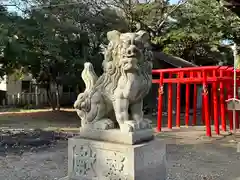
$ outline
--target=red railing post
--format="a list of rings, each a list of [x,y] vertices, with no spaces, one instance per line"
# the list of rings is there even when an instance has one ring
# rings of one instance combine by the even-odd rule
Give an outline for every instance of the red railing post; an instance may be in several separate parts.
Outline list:
[[[224,89],[223,80],[221,80],[220,83],[220,88],[219,86],[220,90],[220,106],[221,122],[221,127],[223,131],[226,131],[226,124],[225,113],[225,109],[224,94]],[[220,78],[224,77],[223,76],[223,70],[220,70]]]
[[[228,67],[208,66],[207,67],[185,68],[180,69],[174,68],[175,69],[170,69],[152,70],[153,74],[160,74],[160,79],[153,79],[153,83],[159,83],[158,104],[157,131],[161,131],[162,126],[163,96],[163,84],[166,83],[168,84],[168,111],[168,128],[172,129],[172,96],[173,98],[172,84],[175,83],[177,84],[177,90],[176,99],[177,103],[176,110],[176,126],[180,128],[181,122],[181,84],[186,84],[186,91],[185,122],[186,126],[189,126],[190,114],[189,115],[190,103],[191,99],[190,98],[190,84],[194,84],[193,101],[193,118],[192,125],[197,125],[197,100],[198,102],[197,94],[198,88],[197,84],[202,84],[203,88],[202,99],[202,120],[206,127],[206,135],[211,137],[211,129],[210,112],[212,117],[214,120],[214,125],[216,134],[219,134],[219,115],[221,118],[222,129],[226,131],[226,122],[225,115],[226,111],[225,102],[225,88],[229,88],[227,83],[231,79],[229,76],[229,71]],[[218,81],[220,88],[220,112],[218,109]],[[210,100],[207,85],[212,85],[211,102],[208,101]],[[164,79],[164,73],[170,73],[169,78]],[[236,119],[236,127],[238,127],[239,123],[237,116]],[[173,74],[178,75],[178,78],[173,78]],[[189,77],[183,77],[185,72]],[[225,73],[226,71],[226,77]]]
[[[186,100],[185,115],[185,124],[188,128],[189,124],[189,102],[190,90],[190,86],[187,82],[186,87]]]
[[[212,106],[214,113],[213,111],[214,121],[215,131],[218,136],[220,134],[219,127],[218,111],[218,105],[217,90],[217,82],[215,82],[217,81],[213,82],[212,90],[213,96],[213,108]],[[216,79],[216,70],[214,70],[213,75]]]
[[[168,83],[168,128],[171,129],[172,129],[172,83]],[[169,78],[173,77],[172,76],[171,72],[169,72]]]
[[[204,107],[204,96],[203,96],[203,90],[202,90],[202,109],[201,110],[202,110],[201,117],[202,117],[202,124],[205,125],[205,112],[204,111],[205,110],[205,107]],[[203,78],[203,73],[200,73],[202,79]],[[202,88],[203,89],[203,88]]]
[[[157,112],[158,110],[157,115],[157,132],[160,132],[162,127],[162,107],[163,93],[164,93],[163,88],[163,79],[164,73],[160,73],[159,87],[158,92],[158,108]]]
[[[206,136],[212,137],[211,136],[211,127],[209,115],[209,104],[208,100],[209,102],[208,96],[207,81],[207,76],[205,71],[203,71],[203,90],[204,106],[205,119],[206,129]]]
[[[180,98],[181,94],[181,85],[179,81],[177,84],[177,100],[176,115],[176,126],[179,127],[180,127],[180,110],[181,112],[180,108],[181,109],[180,105],[182,104],[180,104],[181,96]],[[181,75],[182,74],[178,73],[178,77],[180,80],[181,76]]]

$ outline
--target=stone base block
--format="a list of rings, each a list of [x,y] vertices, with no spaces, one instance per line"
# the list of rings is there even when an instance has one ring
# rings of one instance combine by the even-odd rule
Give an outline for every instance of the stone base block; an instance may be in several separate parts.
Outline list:
[[[95,140],[99,141],[104,141],[117,143],[124,144],[137,144],[142,142],[151,140],[154,138],[153,131],[152,129],[144,129],[133,132],[124,133],[122,132],[118,129],[103,130],[84,128],[80,128],[80,136],[83,138]]]
[[[69,178],[67,177],[65,177],[60,179],[58,180],[69,180]]]
[[[151,141],[136,145],[131,145],[108,142],[85,139],[81,137],[76,137],[69,139],[68,160],[68,176],[60,180],[166,180],[166,147],[165,143],[161,140],[156,139]]]

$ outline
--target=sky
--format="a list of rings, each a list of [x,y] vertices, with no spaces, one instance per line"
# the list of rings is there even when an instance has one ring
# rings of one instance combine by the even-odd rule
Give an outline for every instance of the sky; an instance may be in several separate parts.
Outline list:
[[[7,8],[9,9],[8,10],[12,11],[16,11],[16,8],[12,6],[11,6]],[[179,2],[179,0],[170,0],[171,5],[172,4],[175,4]]]
[[[170,0],[170,3],[173,4],[177,3],[179,0]]]
[[[179,2],[179,0],[170,0],[171,5],[172,4],[175,4]],[[141,1],[141,0],[138,1],[141,2]],[[143,2],[144,2],[146,1],[142,1]]]

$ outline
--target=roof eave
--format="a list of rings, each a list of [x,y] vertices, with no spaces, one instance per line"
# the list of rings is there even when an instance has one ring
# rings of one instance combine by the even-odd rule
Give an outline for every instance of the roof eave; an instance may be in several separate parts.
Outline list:
[[[175,67],[197,67],[197,65],[187,61],[181,58],[170,55],[164,54],[166,53],[154,51],[153,53],[155,61],[156,60],[158,60],[163,61],[169,64],[170,64]]]

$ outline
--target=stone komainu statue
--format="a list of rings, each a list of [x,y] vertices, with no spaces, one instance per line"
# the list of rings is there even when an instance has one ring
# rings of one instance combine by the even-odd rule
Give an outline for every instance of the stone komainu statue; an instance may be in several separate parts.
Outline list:
[[[103,62],[103,67],[104,73],[99,77],[97,77],[91,63],[85,63],[83,72],[82,73],[82,77],[86,85],[86,88],[84,92],[79,94],[77,99],[74,104],[74,106],[81,120],[82,127],[87,127],[105,130],[120,127],[120,130],[126,132],[132,132],[139,129],[150,128],[150,124],[149,121],[143,118],[143,99],[148,93],[151,87],[152,81],[152,54],[149,42],[150,39],[148,33],[141,31],[134,33],[121,33],[115,30],[108,32],[107,35],[109,42],[104,54],[105,58]]]

